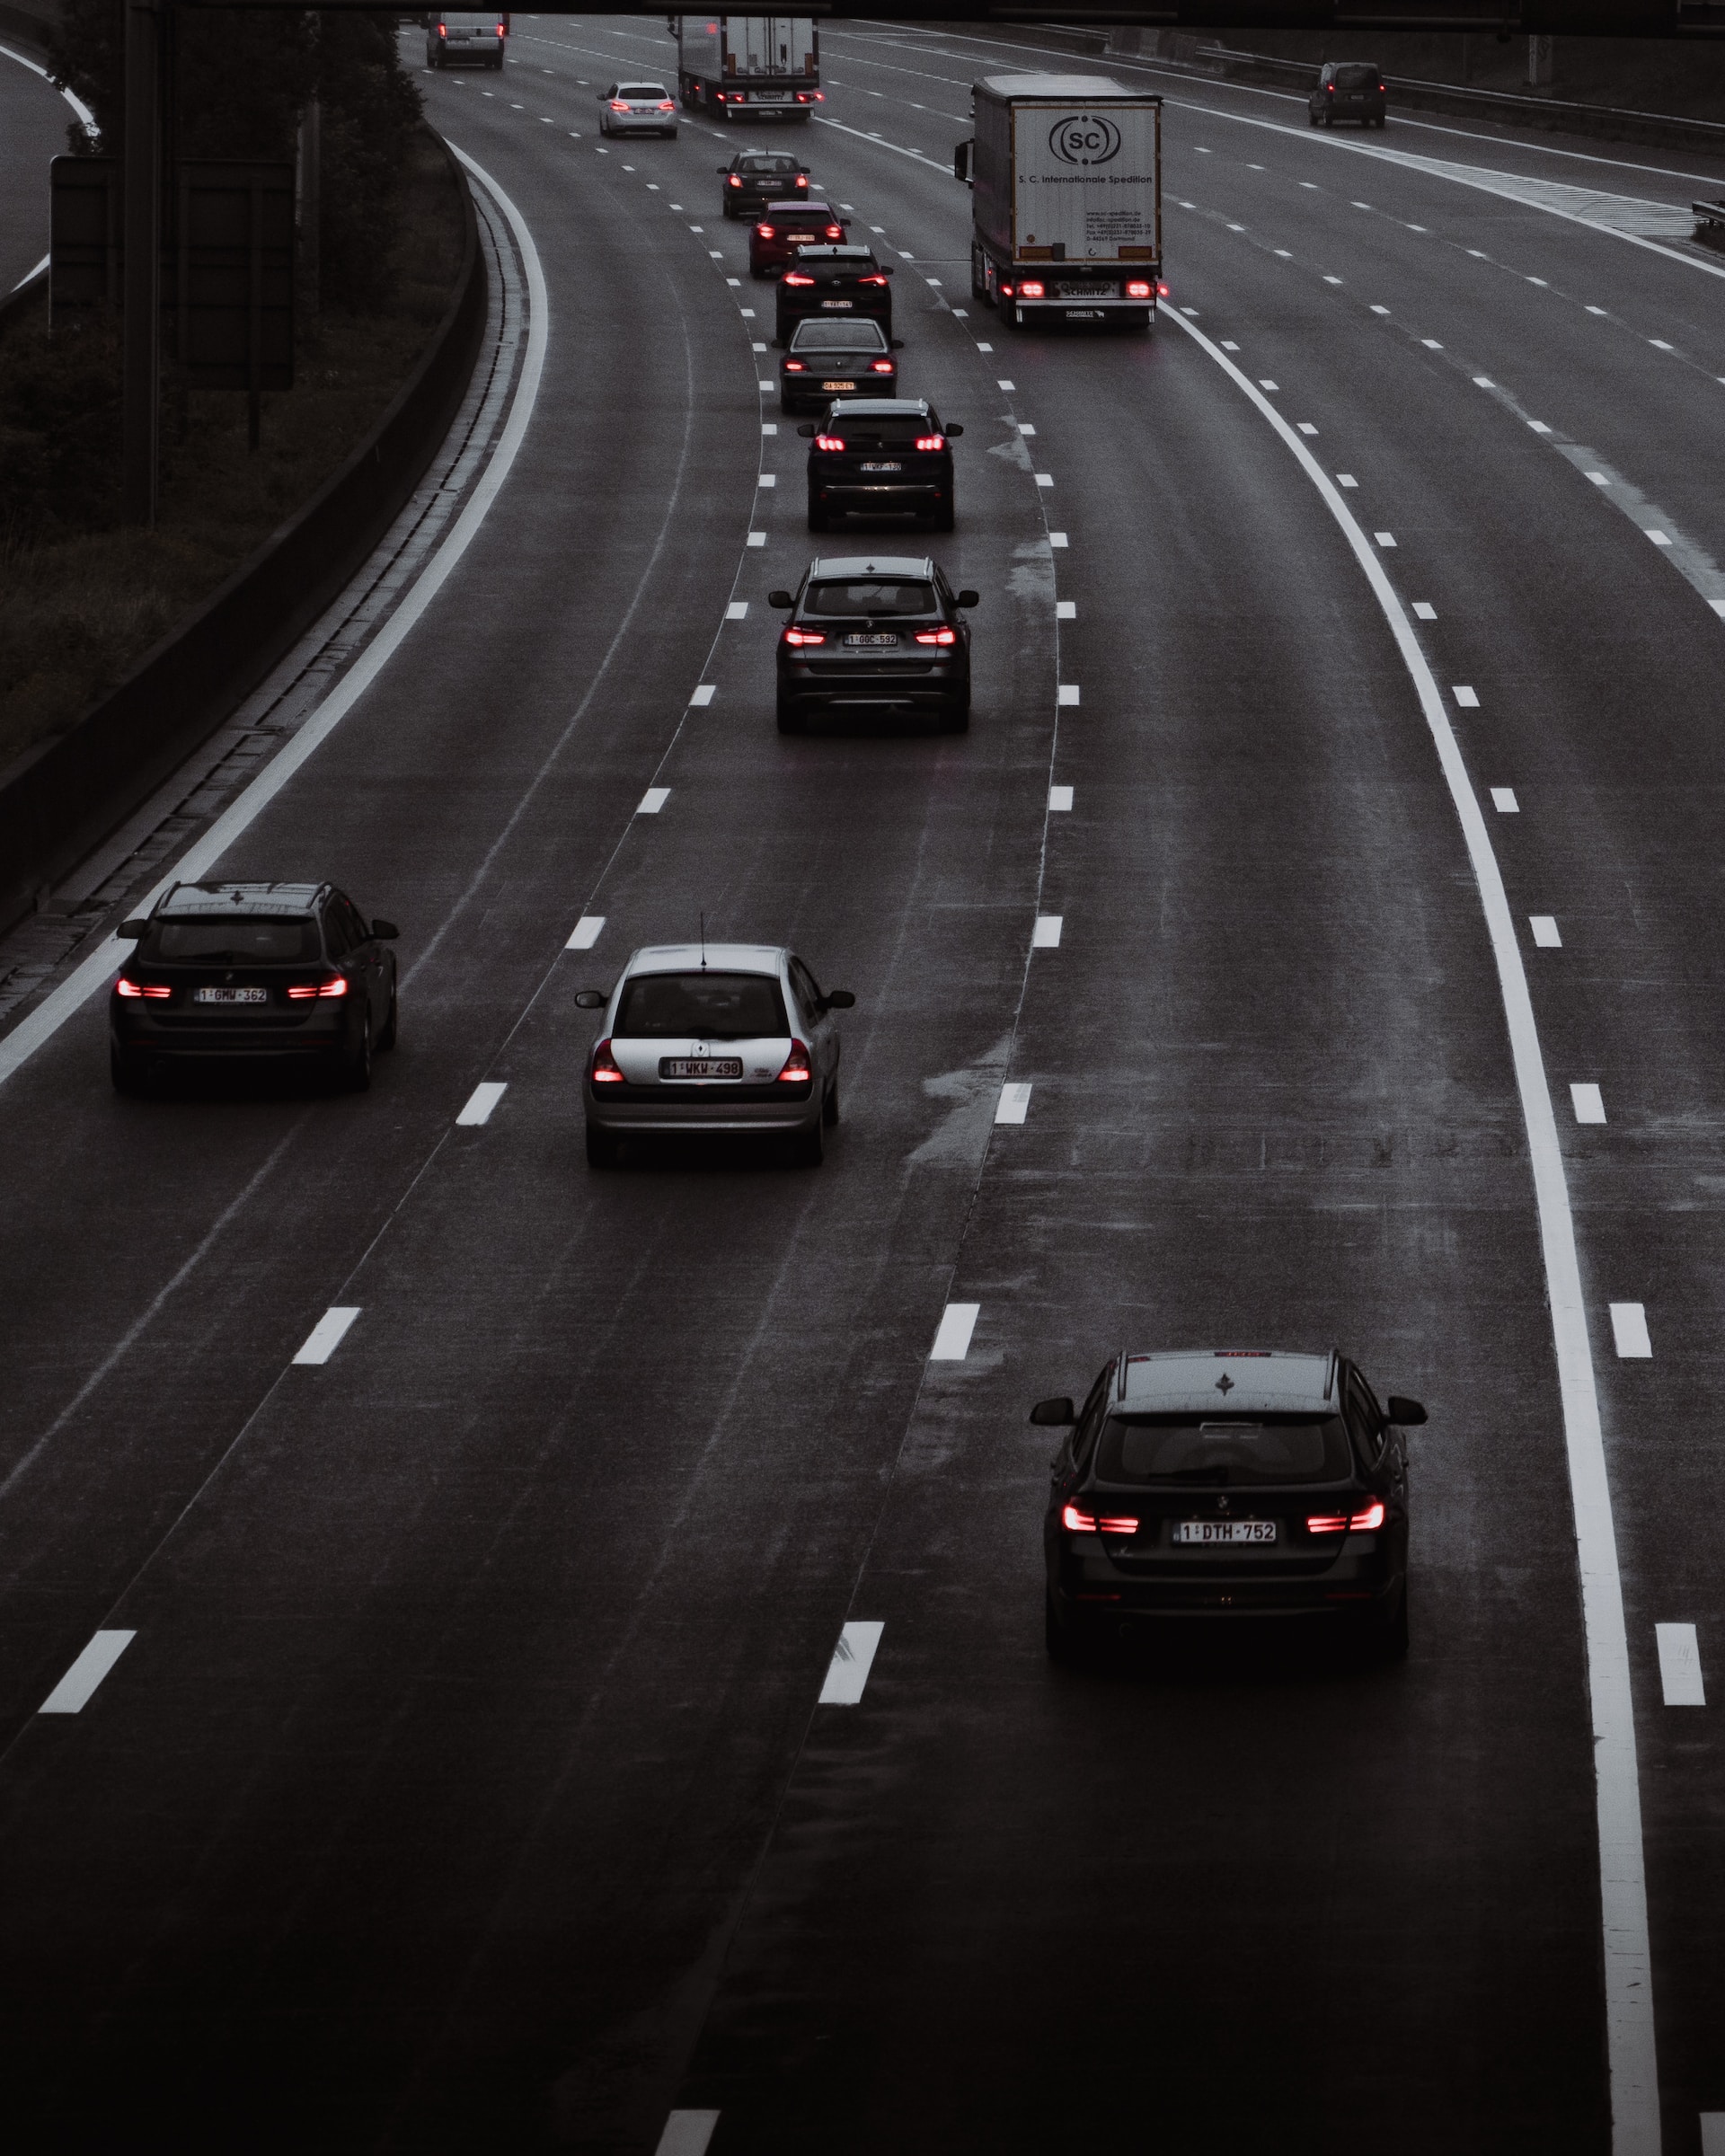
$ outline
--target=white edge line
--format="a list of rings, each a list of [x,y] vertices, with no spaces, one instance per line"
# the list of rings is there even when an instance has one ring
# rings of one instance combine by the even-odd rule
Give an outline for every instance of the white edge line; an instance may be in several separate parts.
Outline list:
[[[501,208],[521,251],[531,299],[527,346],[507,423],[482,475],[456,520],[394,611],[331,695],[275,757],[146,897],[135,910],[146,914],[174,882],[197,880],[218,862],[331,734],[374,683],[429,607],[473,540],[509,475],[533,414],[546,353],[549,308],[543,270],[528,228],[519,211],[490,175],[451,141],[450,149]],[[0,1042],[0,1084],[4,1083],[111,976],[130,948],[111,934],[38,1007]]]
[[[851,127],[823,115],[810,115],[817,122],[850,134],[872,146],[885,148],[914,159],[934,170],[950,176],[951,165],[929,157],[916,150],[907,148]]]
[[[1291,425],[1211,340],[1174,309],[1168,315],[1223,368],[1291,450],[1341,529],[1380,605],[1419,697],[1456,810],[1477,881],[1499,976],[1529,1150],[1552,1319],[1577,1536],[1593,1727],[1614,2156],[1659,2156],[1661,2138],[1641,1819],[1628,1649],[1610,1493],[1572,1218],[1554,1112],[1516,930],[1485,820],[1449,720],[1444,698],[1380,559],[1339,492]]]

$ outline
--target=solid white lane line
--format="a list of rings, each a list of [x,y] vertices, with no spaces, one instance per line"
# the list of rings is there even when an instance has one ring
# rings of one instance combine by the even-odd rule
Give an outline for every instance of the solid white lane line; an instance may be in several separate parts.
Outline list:
[[[1048,807],[1051,812],[1067,812],[1072,810],[1074,803],[1074,788],[1070,785],[1050,785]]]
[[[945,1307],[930,1354],[930,1360],[958,1361],[967,1357],[974,1329],[979,1312],[979,1304],[973,1303],[951,1303]]]
[[[316,1323],[292,1359],[295,1365],[321,1365],[327,1363],[360,1313],[359,1306],[331,1306]]]
[[[1459,685],[1453,687],[1452,693],[1458,706],[1464,709],[1480,709],[1480,700],[1473,687],[1464,685]]]
[[[711,704],[716,692],[716,685],[703,684],[697,686],[692,693],[689,699],[690,707],[704,707]]]
[[[1437,617],[1435,607],[1425,602],[1413,602],[1411,610],[1417,618],[1427,621],[1435,621]]]
[[[97,1630],[37,1711],[41,1714],[67,1715],[79,1713],[136,1636],[135,1630],[109,1629]]]
[[[746,619],[748,612],[748,601],[734,601],[727,604],[726,612],[726,620],[739,621]]]
[[[1502,814],[1518,814],[1518,803],[1515,791],[1510,788],[1494,787],[1491,789],[1491,795],[1495,810]]]
[[[704,2156],[721,2114],[717,2109],[677,2109],[670,2112],[657,2146],[656,2156]]]
[[[995,1119],[995,1124],[1020,1125],[1025,1124],[1032,1087],[1030,1082],[1011,1082],[1002,1085]]]
[[[1063,929],[1063,916],[1053,915],[1038,915],[1033,927],[1032,949],[1052,949],[1060,946]]]
[[[533,414],[544,367],[550,311],[541,261],[522,215],[490,175],[452,143],[453,153],[493,198],[509,224],[523,261],[528,292],[527,346],[504,428],[466,504],[402,599],[331,694],[160,881],[137,904],[136,913],[147,914],[172,884],[199,881],[224,856],[321,746],[377,678],[429,606],[476,535],[507,480]],[[97,991],[105,987],[133,947],[111,935],[0,1042],[0,1084],[11,1075]]]
[[[637,815],[658,815],[669,797],[670,789],[664,787],[654,787],[647,790],[643,795],[636,811]]]
[[[1652,1354],[1644,1306],[1641,1303],[1613,1303],[1608,1306],[1616,1353],[1621,1359],[1650,1359]]]
[[[1547,949],[1562,948],[1561,936],[1555,917],[1548,915],[1533,915],[1528,918],[1535,948]]]
[[[1585,1125],[1606,1125],[1606,1118],[1600,1085],[1591,1082],[1572,1082],[1570,1086],[1572,1103],[1577,1122]]]
[[[1170,318],[1208,352],[1296,458],[1346,538],[1390,628],[1416,693],[1455,806],[1480,897],[1498,973],[1533,1175],[1570,1479],[1593,1729],[1603,1957],[1614,2156],[1659,2156],[1660,2114],[1635,1722],[1621,1580],[1588,1325],[1563,1157],[1522,953],[1491,841],[1442,694],[1387,573],[1345,502],[1294,429],[1203,333],[1175,314]]]
[[[1069,600],[1057,600],[1056,605],[1056,620],[1075,620],[1076,616],[1075,602]]]
[[[1068,536],[1065,532],[1049,532],[1048,542],[1052,549],[1068,549]]]
[[[482,1082],[477,1085],[456,1119],[458,1127],[480,1127],[486,1124],[507,1089],[507,1082]]]
[[[1077,707],[1081,701],[1080,687],[1076,685],[1063,684],[1057,686],[1057,705],[1062,708]]]
[[[1656,1623],[1656,1638],[1664,1705],[1669,1707],[1702,1707],[1706,1705],[1695,1624],[1694,1623]]]
[[[606,916],[583,915],[578,922],[564,948],[572,950],[586,950],[595,945],[605,925]]]
[[[851,1621],[845,1622],[833,1655],[818,1704],[860,1704],[885,1626],[881,1621]]]

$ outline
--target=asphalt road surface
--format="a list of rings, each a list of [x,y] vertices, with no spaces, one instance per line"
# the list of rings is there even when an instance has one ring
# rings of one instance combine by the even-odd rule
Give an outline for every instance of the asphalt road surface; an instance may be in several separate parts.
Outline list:
[[[691,114],[677,143],[599,141],[597,90],[674,64],[654,25],[517,16],[508,71],[424,78],[430,115],[515,205],[544,275],[544,368],[514,469],[439,596],[367,694],[220,862],[226,874],[331,875],[402,925],[402,1044],[362,1098],[223,1086],[115,1099],[96,994],[0,1084],[8,1385],[0,1471],[0,1981],[13,2146],[82,2150],[746,2152],[1602,2152],[1691,2156],[1725,2095],[1718,2033],[1725,1875],[1718,1704],[1667,1705],[1689,1625],[1707,1701],[1725,1680],[1714,1521],[1725,1180],[1721,1058],[1725,266],[1684,236],[1704,160],[1395,119],[1382,137],[1309,133],[1296,102],[1107,62],[1165,96],[1166,275],[1192,335],[1016,334],[969,296],[967,196],[949,174],[977,75],[1075,60],[1035,41],[826,27],[827,105],[796,146],[892,261],[905,385],[960,421],[958,531],[933,544],[954,583],[977,586],[975,719],[967,738],[774,731],[772,588],[806,564],[800,443],[771,395],[771,298],[717,206],[726,137]],[[1068,1672],[1041,1641],[1042,1394],[1084,1391],[1112,1351],[1195,1343],[1345,1348],[1380,1386],[1417,1395],[1411,1657],[1389,1670],[1301,1643],[1228,1639]],[[692,936],[785,941],[859,1001],[845,1025],[844,1120],[818,1171],[715,1146],[585,1170],[578,1082],[593,1022],[572,1003],[639,943]],[[1558,1120],[1620,1577],[1640,1831],[1602,1858],[1594,1736],[1605,1634],[1588,1639],[1535,1156],[1479,871],[1494,854]],[[1411,621],[1460,755],[1447,777],[1405,652],[1326,486]],[[38,1711],[98,1633],[129,1634],[77,1714]],[[880,1633],[854,1704],[819,1704],[836,1643]],[[326,1363],[293,1359],[330,1308],[358,1312]],[[1634,1906],[1643,1853],[1650,1982],[1612,1913]],[[1654,2032],[1660,2107],[1623,2080]],[[482,1081],[506,1088],[482,1125],[456,1119]],[[1484,811],[1471,853],[1455,786]]]

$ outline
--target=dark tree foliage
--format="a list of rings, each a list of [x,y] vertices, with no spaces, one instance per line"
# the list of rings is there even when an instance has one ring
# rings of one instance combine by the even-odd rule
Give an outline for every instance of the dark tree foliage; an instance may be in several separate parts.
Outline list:
[[[8,338],[0,356],[0,550],[61,530],[101,527],[111,522],[117,508],[116,479],[120,450],[119,366],[114,323],[98,320],[49,340],[40,329],[25,329]]]
[[[396,190],[411,135],[422,111],[419,89],[400,69],[395,15],[332,13],[323,15],[316,58],[323,143],[322,287],[326,303],[358,311],[386,289],[397,233]]]

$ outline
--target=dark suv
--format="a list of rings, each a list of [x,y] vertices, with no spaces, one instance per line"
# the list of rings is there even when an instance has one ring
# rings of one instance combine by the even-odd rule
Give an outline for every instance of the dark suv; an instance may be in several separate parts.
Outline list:
[[[756,214],[770,200],[791,199],[801,201],[808,199],[809,172],[807,165],[792,154],[743,151],[718,169],[722,180],[722,210],[727,217]]]
[[[954,527],[954,477],[951,441],[963,433],[962,425],[944,426],[927,400],[860,397],[833,403],[825,420],[801,425],[797,431],[812,441],[808,461],[808,522],[810,531],[827,530],[834,517],[854,513],[916,517],[942,531]]]
[[[792,265],[777,280],[775,338],[783,344],[798,321],[809,316],[869,316],[880,322],[887,335],[891,335],[892,308],[890,284],[892,267],[878,263],[865,244],[823,244],[801,247]]]
[[[1080,1409],[1067,1397],[1039,1402],[1031,1421],[1069,1428],[1054,1459],[1044,1529],[1048,1647],[1059,1657],[1087,1642],[1143,1635],[1171,1620],[1297,1619],[1349,1627],[1392,1659],[1407,1653],[1408,1460],[1402,1427],[1427,1421],[1420,1402],[1393,1396],[1381,1407],[1358,1368],[1339,1355],[1261,1350],[1185,1351],[1119,1356],[1106,1366]]]
[[[125,921],[117,933],[138,946],[119,971],[110,1001],[111,1074],[117,1090],[131,1093],[164,1065],[215,1058],[269,1059],[322,1066],[358,1091],[370,1084],[373,1050],[394,1047],[397,1030],[396,957],[384,946],[399,933],[389,921],[367,921],[343,893],[326,883],[224,883],[174,886],[148,917]]]
[[[1308,102],[1309,125],[1333,126],[1338,119],[1354,120],[1365,127],[1384,128],[1386,124],[1386,84],[1375,62],[1324,62],[1317,85]]]
[[[925,557],[857,556],[813,561],[797,594],[777,589],[767,595],[770,607],[791,610],[792,618],[781,632],[777,658],[777,723],[780,733],[801,733],[809,716],[821,711],[884,717],[933,714],[947,732],[968,730],[970,695],[969,629],[960,611],[980,604],[975,590],[953,591],[938,565]]]

